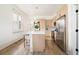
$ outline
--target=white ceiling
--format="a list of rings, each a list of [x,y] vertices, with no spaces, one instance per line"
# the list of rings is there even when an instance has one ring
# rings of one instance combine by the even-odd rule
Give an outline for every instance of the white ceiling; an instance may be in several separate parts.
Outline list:
[[[64,5],[60,4],[18,4],[17,6],[23,11],[28,14],[32,16],[53,16],[57,11],[58,9],[59,11],[59,7],[60,8]]]

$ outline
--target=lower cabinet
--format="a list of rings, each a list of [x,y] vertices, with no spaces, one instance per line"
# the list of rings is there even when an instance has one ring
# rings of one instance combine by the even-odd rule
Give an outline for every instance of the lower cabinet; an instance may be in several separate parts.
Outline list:
[[[32,40],[33,44],[32,42],[33,45],[33,52],[43,52],[45,48],[45,35],[41,34],[33,34],[32,37],[33,42]]]

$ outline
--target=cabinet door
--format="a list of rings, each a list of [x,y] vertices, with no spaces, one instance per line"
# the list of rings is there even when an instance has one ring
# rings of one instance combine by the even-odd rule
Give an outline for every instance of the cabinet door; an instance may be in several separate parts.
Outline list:
[[[45,20],[42,20],[41,18],[40,23],[40,31],[45,31]]]
[[[32,38],[33,40],[33,51],[36,52],[42,52],[45,48],[45,39],[44,35],[40,34],[33,34]]]

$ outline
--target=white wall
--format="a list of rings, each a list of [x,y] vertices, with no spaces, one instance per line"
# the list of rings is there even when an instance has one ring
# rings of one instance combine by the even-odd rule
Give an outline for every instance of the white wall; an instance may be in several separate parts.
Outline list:
[[[76,9],[76,5],[68,5],[68,27],[67,25],[68,29],[68,54],[76,54],[75,50],[76,48],[76,31],[75,33],[76,26],[76,15],[75,11]]]
[[[13,10],[11,9],[15,8],[15,5],[0,5],[0,50],[11,44],[15,42],[21,38],[23,37],[23,36],[22,32],[17,33],[13,33],[12,27],[13,19],[13,14],[12,16]],[[27,24],[24,20],[26,20],[27,17],[27,21],[28,20],[27,16],[25,16],[23,15],[24,18],[23,18],[23,22],[25,22],[23,25],[25,24],[24,29],[24,31],[26,26],[27,28]]]
[[[28,14],[26,17],[26,15],[22,16],[24,17],[23,23],[24,27],[24,32],[26,33],[31,31],[31,20]]]

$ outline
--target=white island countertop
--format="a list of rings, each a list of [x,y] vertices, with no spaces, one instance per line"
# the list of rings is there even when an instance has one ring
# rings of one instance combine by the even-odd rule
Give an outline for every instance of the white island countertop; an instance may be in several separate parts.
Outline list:
[[[45,34],[45,32],[43,31],[33,31],[25,33],[26,34]]]

